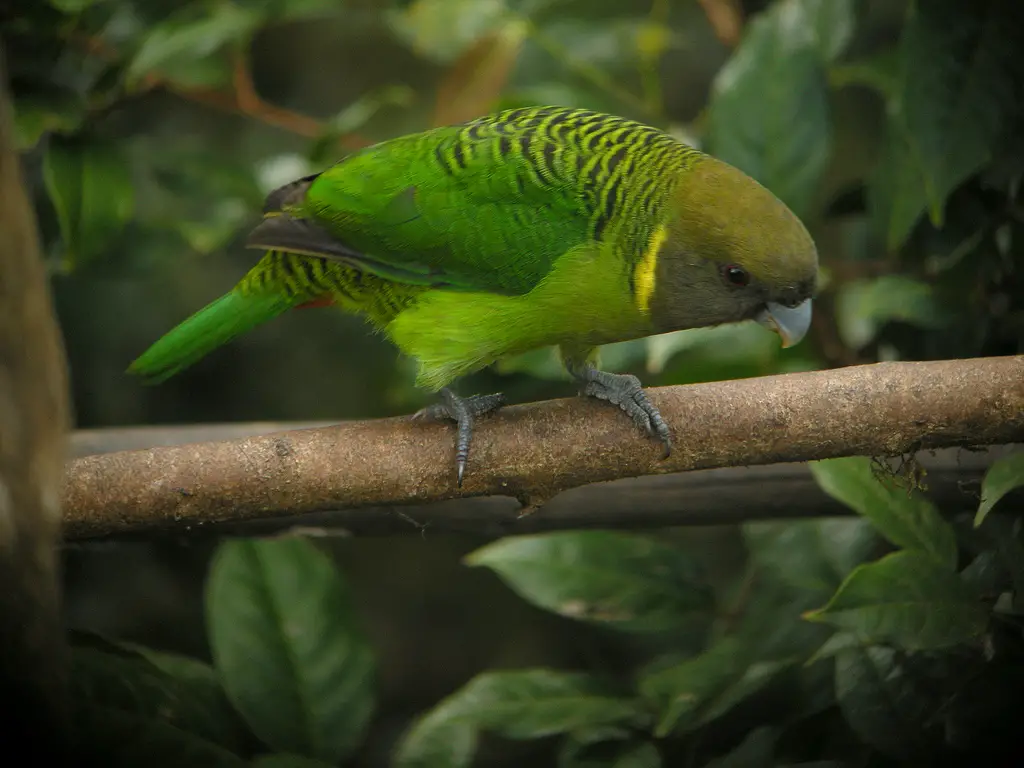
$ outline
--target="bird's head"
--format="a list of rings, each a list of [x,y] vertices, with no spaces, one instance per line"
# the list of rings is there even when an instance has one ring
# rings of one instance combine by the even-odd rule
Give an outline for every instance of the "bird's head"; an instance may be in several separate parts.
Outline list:
[[[670,214],[663,228],[656,231],[648,251],[635,274],[638,290],[647,289],[652,321],[660,332],[754,319],[778,333],[785,348],[801,341],[811,322],[811,300],[817,285],[818,259],[815,245],[803,224],[789,208],[763,186],[735,168],[712,157],[702,156],[677,186],[669,207]]]

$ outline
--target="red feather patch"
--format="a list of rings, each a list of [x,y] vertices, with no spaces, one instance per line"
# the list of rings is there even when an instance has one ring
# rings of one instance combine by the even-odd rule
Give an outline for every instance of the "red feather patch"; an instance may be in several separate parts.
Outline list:
[[[325,295],[312,300],[295,306],[298,309],[311,308],[326,307],[334,304],[333,298],[329,295]]]

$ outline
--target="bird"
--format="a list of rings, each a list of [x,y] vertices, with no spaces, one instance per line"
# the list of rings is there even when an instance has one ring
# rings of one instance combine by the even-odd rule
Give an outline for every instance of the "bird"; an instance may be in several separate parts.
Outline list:
[[[233,288],[162,336],[127,368],[150,384],[165,381],[235,337],[293,308],[330,305],[362,316],[416,364],[416,385],[437,394],[438,400],[414,416],[455,422],[455,480],[462,487],[476,419],[506,404],[502,393],[460,397],[452,383],[513,354],[554,345],[581,394],[616,405],[646,434],[662,443],[665,458],[672,450],[671,431],[635,376],[600,370],[598,351],[602,345],[673,331],[755,320],[781,336],[783,348],[799,343],[809,328],[818,274],[817,246],[799,217],[772,192],[744,172],[647,124],[578,107],[522,107],[386,140],[354,152],[321,171],[283,185],[267,194],[260,222],[249,233],[245,245],[264,254]]]

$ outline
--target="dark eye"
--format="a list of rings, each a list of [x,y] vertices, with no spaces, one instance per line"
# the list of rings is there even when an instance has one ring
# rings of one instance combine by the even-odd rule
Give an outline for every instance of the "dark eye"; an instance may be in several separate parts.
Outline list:
[[[723,273],[725,280],[730,284],[737,287],[744,287],[749,283],[750,279],[748,272],[740,266],[730,264],[724,267]]]

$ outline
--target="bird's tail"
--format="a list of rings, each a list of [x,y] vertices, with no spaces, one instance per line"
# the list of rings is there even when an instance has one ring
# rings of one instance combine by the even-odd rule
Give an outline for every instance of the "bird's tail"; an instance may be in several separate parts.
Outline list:
[[[242,293],[236,289],[212,302],[172,329],[145,351],[128,369],[129,373],[140,375],[150,384],[160,383],[197,362],[210,352],[239,335],[295,306],[296,301],[286,295],[269,293]]]

